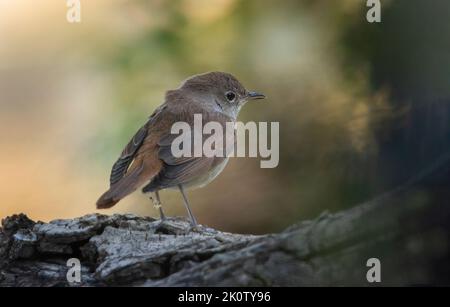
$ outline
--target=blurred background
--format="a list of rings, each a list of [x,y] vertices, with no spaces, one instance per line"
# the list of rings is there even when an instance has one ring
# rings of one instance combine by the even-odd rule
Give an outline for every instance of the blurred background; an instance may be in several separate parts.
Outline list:
[[[366,1],[354,0],[328,1],[220,0],[111,0],[81,1],[81,23],[68,23],[66,1],[0,0],[0,207],[0,217],[22,212],[34,219],[46,221],[57,218],[68,218],[95,212],[95,200],[107,189],[110,169],[126,143],[163,99],[166,90],[175,88],[189,75],[215,70],[231,72],[249,88],[263,92],[270,98],[261,103],[248,103],[241,113],[240,121],[280,121],[280,165],[274,169],[261,169],[257,158],[233,158],[220,176],[205,188],[188,192],[194,212],[201,223],[226,231],[256,233],[280,231],[296,221],[313,218],[325,210],[333,212],[354,206],[402,183],[428,167],[439,157],[450,151],[450,1],[436,0],[430,6],[426,0],[404,0],[382,1],[382,22],[370,24],[366,20]],[[158,217],[158,213],[146,196],[136,192],[105,213],[131,213]],[[185,215],[180,193],[164,190],[160,195],[168,215]]]

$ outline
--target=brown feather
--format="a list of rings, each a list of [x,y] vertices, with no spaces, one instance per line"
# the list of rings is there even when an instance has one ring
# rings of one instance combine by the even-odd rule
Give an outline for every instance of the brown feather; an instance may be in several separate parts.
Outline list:
[[[128,195],[147,182],[159,172],[162,166],[162,162],[158,159],[158,152],[157,141],[163,129],[164,123],[160,114],[166,107],[163,103],[153,114],[148,121],[135,135],[126,146],[121,155],[114,165],[111,172],[110,189],[103,194],[97,202],[97,209],[110,208],[123,198]]]
[[[145,124],[133,137],[123,150],[121,155],[112,167],[110,178],[110,189],[103,194],[97,202],[97,209],[109,208],[144,184],[149,183],[144,187],[143,192],[152,191],[187,183],[205,175],[213,168],[220,164],[226,158],[220,157],[176,158],[172,156],[169,143],[171,126],[178,121],[188,122],[193,127],[194,114],[199,113],[203,115],[203,123],[214,120],[221,123],[224,129],[226,121],[233,121],[233,119],[219,112],[212,112],[203,108],[201,104],[193,98],[192,93],[207,93],[220,83],[229,88],[233,88],[238,93],[244,96],[245,90],[233,76],[225,73],[214,72],[195,76],[185,81],[179,89],[167,91],[165,102],[156,110]]]

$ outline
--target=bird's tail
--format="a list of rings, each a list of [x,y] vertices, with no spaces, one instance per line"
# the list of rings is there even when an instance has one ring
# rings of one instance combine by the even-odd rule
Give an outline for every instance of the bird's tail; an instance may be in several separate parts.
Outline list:
[[[114,199],[112,194],[111,190],[108,190],[97,200],[96,205],[97,209],[105,209],[113,207],[120,199]]]
[[[97,209],[106,209],[112,207],[123,198],[133,192],[141,185],[145,182],[146,178],[145,174],[142,173],[143,168],[142,162],[141,165],[134,168],[115,184],[111,186],[109,190],[104,193],[98,200],[96,204]]]

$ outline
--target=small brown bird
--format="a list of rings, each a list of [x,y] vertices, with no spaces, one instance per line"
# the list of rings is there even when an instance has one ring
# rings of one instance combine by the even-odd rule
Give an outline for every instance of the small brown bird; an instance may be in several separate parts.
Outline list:
[[[161,219],[165,218],[160,202],[159,191],[168,188],[176,188],[180,190],[192,224],[196,226],[196,220],[191,210],[185,192],[185,188],[201,187],[212,181],[225,167],[229,157],[174,157],[171,150],[171,143],[177,135],[171,134],[171,126],[177,122],[185,122],[192,126],[194,122],[194,114],[202,114],[203,125],[210,121],[219,122],[225,128],[226,122],[235,122],[241,108],[248,100],[266,98],[262,93],[247,91],[235,77],[228,73],[220,72],[211,72],[190,77],[184,81],[178,89],[169,90],[166,94],[164,103],[158,107],[143,126],[137,132],[123,150],[121,155],[112,167],[110,178],[110,188],[97,200],[97,208],[101,209],[110,208],[123,198],[142,186],[144,193],[155,192],[155,205],[159,208]]]

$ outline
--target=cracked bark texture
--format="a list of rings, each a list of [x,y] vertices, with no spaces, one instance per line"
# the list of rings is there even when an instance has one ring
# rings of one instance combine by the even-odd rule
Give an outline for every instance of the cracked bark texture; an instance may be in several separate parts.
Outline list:
[[[107,215],[92,214],[73,219],[52,221],[48,223],[34,222],[22,214],[11,216],[3,219],[0,234],[0,286],[99,286],[118,285],[141,286],[259,286],[370,285],[366,278],[368,258],[376,257],[381,261],[381,285],[405,285],[450,284],[450,253],[449,164],[446,160],[434,168],[394,191],[348,210],[332,214],[324,213],[314,220],[301,222],[280,233],[257,236],[226,233],[204,226],[192,229],[185,218],[170,218],[162,222],[149,217],[141,217],[133,215]],[[79,258],[82,266],[80,283],[68,283],[66,277],[69,267],[65,265],[70,258]]]

